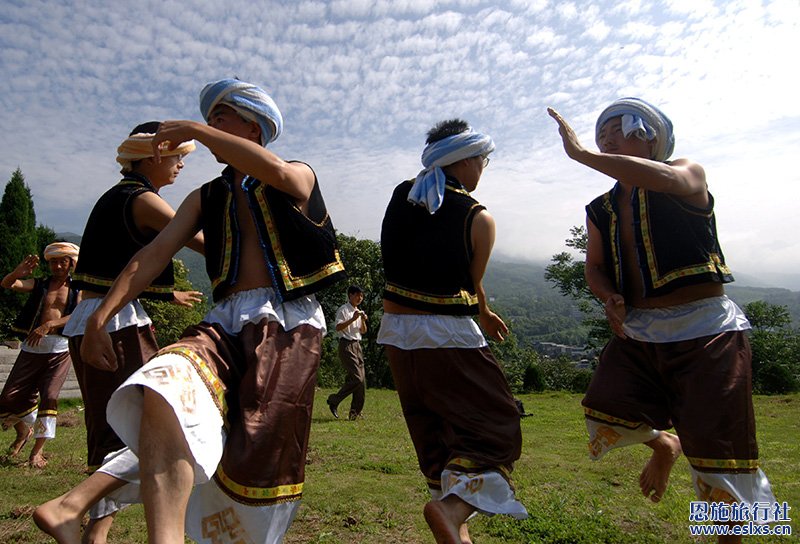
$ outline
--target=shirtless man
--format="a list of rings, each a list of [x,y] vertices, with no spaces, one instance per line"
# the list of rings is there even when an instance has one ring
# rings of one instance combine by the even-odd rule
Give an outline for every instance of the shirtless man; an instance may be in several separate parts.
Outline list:
[[[71,491],[41,506],[33,516],[38,526],[62,543],[74,544],[86,505],[139,477],[150,543],[184,543],[184,530],[197,542],[215,542],[223,538],[259,543],[280,543],[294,516],[303,490],[304,468],[316,376],[325,321],[314,292],[342,278],[344,272],[335,243],[335,234],[313,171],[306,163],[284,161],[264,147],[280,135],[283,120],[273,100],[259,87],[237,80],[223,80],[207,85],[201,93],[201,110],[208,125],[190,121],[165,121],[152,143],[156,151],[164,140],[172,146],[192,138],[206,146],[226,167],[221,176],[189,194],[171,222],[156,239],[134,256],[88,322],[82,354],[93,366],[112,369],[119,363],[103,326],[118,309],[144,289],[176,251],[203,227],[206,262],[216,305],[199,325],[189,328],[179,342],[166,348],[119,388],[109,403],[109,422],[130,448]]]
[[[4,430],[13,425],[18,436],[8,449],[8,457],[17,456],[31,436],[36,440],[29,456],[30,467],[43,468],[47,462],[43,454],[44,442],[55,437],[59,394],[68,374],[70,362],[67,340],[61,332],[80,298],[78,290],[73,286],[70,275],[78,256],[79,246],[66,242],[56,242],[45,247],[44,256],[50,270],[50,276],[43,279],[29,278],[40,263],[37,255],[28,255],[12,272],[5,276],[0,284],[4,288],[31,294],[11,329],[25,337],[20,353],[0,395],[0,418]]]
[[[749,344],[745,332],[750,326],[742,311],[724,293],[723,284],[734,281],[717,240],[713,197],[708,191],[703,167],[685,158],[667,161],[674,147],[672,123],[659,109],[638,98],[624,98],[613,103],[602,112],[596,124],[596,140],[600,153],[585,149],[565,120],[551,108],[547,112],[557,121],[566,153],[572,159],[617,180],[615,187],[586,206],[588,239],[585,275],[590,289],[604,304],[606,316],[614,335],[603,351],[583,403],[590,440],[590,456],[596,460],[615,447],[643,443],[654,451],[638,479],[643,495],[658,503],[666,491],[671,468],[682,452],[689,461],[695,489],[700,501],[774,502],[771,489],[758,464],[750,381],[751,364]],[[736,537],[720,537],[720,542],[737,542]],[[678,436],[665,431],[674,426]]]

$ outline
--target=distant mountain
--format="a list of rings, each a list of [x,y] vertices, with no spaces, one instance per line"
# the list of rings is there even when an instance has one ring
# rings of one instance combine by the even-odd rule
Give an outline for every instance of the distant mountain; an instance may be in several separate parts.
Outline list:
[[[62,240],[79,245],[82,238],[82,236],[71,232],[63,232],[59,233],[56,233],[56,238]]]
[[[547,341],[575,345],[581,345],[581,334],[585,341],[586,332],[581,323],[584,317],[575,301],[560,294],[555,287],[544,279],[545,264],[502,261],[491,260],[485,275],[484,286],[494,306],[511,324],[521,343],[528,345],[535,341]],[[756,287],[744,285],[741,280],[725,286],[726,293],[741,307],[756,300],[762,300],[772,304],[786,306],[792,316],[794,326],[800,326],[800,292],[774,287]],[[747,278],[741,275],[737,278]]]
[[[492,304],[510,323],[521,344],[530,346],[537,341],[553,342],[581,346],[585,341],[587,332],[581,323],[584,317],[575,301],[560,294],[554,285],[544,280],[545,263],[523,262],[491,259],[485,275],[484,286]],[[787,307],[793,319],[794,326],[800,326],[800,292],[778,287],[769,287],[769,282],[758,280],[751,276],[734,272],[737,279],[736,283],[725,285],[726,293],[741,306],[757,300]],[[204,257],[193,251],[183,247],[176,256],[187,266],[189,279],[197,290],[210,297],[211,293],[210,281],[205,271]],[[73,233],[57,233],[57,237],[79,244],[81,237]]]

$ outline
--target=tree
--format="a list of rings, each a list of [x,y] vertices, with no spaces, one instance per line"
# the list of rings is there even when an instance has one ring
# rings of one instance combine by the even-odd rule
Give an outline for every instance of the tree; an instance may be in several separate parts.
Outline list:
[[[380,246],[377,242],[369,240],[360,240],[354,237],[341,234],[336,234],[340,254],[349,278],[316,294],[323,308],[328,326],[328,333],[324,339],[318,382],[326,386],[338,385],[344,375],[340,365],[334,339],[335,315],[337,308],[347,301],[347,289],[350,284],[358,284],[364,292],[364,299],[360,307],[368,316],[368,330],[361,343],[365,359],[365,369],[368,387],[394,387],[390,370],[382,348],[376,341],[382,314],[382,302],[385,283]]]
[[[153,322],[156,338],[159,346],[164,347],[176,342],[186,327],[201,322],[207,310],[208,302],[196,304],[191,308],[179,306],[169,302],[144,299],[140,299],[145,310]],[[188,270],[181,260],[174,259],[175,285],[176,290],[184,291],[195,290],[188,278]]]
[[[787,307],[768,303],[764,301],[753,301],[743,308],[753,328],[750,337],[752,356],[753,387],[756,392],[767,394],[782,394],[800,390],[800,331],[791,329],[791,317]]]
[[[0,205],[0,274],[5,275],[16,267],[24,257],[30,254],[39,254],[37,244],[36,220],[31,192],[25,181],[21,170],[17,168],[6,186]],[[13,291],[0,289],[0,338],[9,335],[9,326],[23,306],[26,297]]]
[[[563,295],[570,297],[577,301],[580,309],[585,315],[583,322],[589,329],[588,337],[590,345],[594,347],[602,346],[610,339],[612,334],[605,317],[602,302],[597,299],[589,288],[584,275],[585,260],[577,261],[569,252],[563,252],[552,256],[552,263],[546,267],[544,276],[546,280],[555,284]],[[569,247],[579,251],[582,256],[586,254],[588,243],[588,234],[584,226],[573,226],[570,230],[571,237],[566,240],[565,244]]]

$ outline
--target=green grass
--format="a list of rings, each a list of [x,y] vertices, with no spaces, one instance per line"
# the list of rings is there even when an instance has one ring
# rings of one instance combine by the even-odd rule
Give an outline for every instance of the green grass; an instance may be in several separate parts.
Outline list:
[[[639,495],[637,479],[650,451],[641,446],[612,451],[600,462],[589,462],[579,394],[545,393],[520,396],[532,417],[522,419],[524,450],[513,474],[519,499],[527,506],[531,518],[521,522],[502,516],[490,518],[479,516],[469,523],[475,544],[514,543],[686,543],[709,542],[689,537],[687,525],[689,502],[694,499],[686,460],[679,460],[672,474],[670,487],[661,503],[654,505]],[[420,512],[428,493],[420,474],[394,391],[368,390],[365,420],[353,422],[332,419],[324,400],[331,390],[321,389],[317,393],[306,474],[304,502],[285,542],[289,544],[434,543]],[[84,430],[78,404],[74,403],[61,406],[63,425],[59,427],[57,438],[48,445],[49,464],[42,472],[6,462],[0,466],[0,543],[42,543],[50,541],[35,530],[30,515],[35,505],[66,490],[84,477],[85,457]],[[800,395],[755,398],[761,461],[778,499],[790,503],[794,539],[800,532],[800,484],[797,477],[800,464]],[[146,542],[142,508],[137,505],[120,513],[109,540],[116,544]],[[795,540],[790,537],[758,538],[745,541],[787,543]],[[11,431],[1,436],[8,443],[13,439]],[[347,412],[347,400],[340,411]]]

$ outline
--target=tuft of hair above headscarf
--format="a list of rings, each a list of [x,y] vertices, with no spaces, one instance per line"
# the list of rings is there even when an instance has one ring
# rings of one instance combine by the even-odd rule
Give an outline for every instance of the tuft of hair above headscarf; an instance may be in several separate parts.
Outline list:
[[[675,142],[672,122],[662,111],[655,106],[639,98],[633,97],[626,97],[617,100],[603,110],[596,123],[595,134],[595,140],[599,147],[598,137],[600,130],[611,118],[622,117],[622,126],[623,134],[627,138],[633,135],[645,141],[655,141],[652,159],[657,161],[664,162],[671,156],[674,149]]]
[[[218,81],[207,84],[200,93],[200,109],[204,119],[208,122],[210,114],[218,104],[224,104],[234,109],[240,116],[249,121],[257,122],[261,129],[261,145],[265,147],[279,137],[283,129],[283,120],[279,109],[268,93],[256,85],[236,79],[223,79]]]

